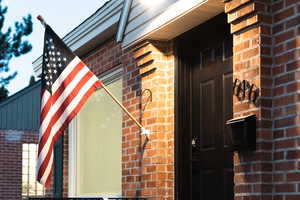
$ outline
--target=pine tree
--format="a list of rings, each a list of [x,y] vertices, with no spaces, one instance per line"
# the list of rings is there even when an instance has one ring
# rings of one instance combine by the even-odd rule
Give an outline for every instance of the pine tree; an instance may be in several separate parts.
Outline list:
[[[0,102],[1,102],[7,98],[8,96],[8,90],[3,86],[1,87],[0,88]]]
[[[2,0],[0,0],[0,84],[1,90],[5,91],[6,90],[5,86],[7,86],[12,79],[17,75],[17,72],[8,73],[10,69],[9,64],[10,60],[14,57],[18,57],[29,52],[32,48],[31,44],[27,41],[23,39],[24,36],[28,36],[32,31],[32,20],[30,14],[23,18],[21,22],[15,22],[13,30],[10,26],[7,30],[3,30],[4,26],[5,19],[5,15],[7,12],[8,8],[2,5]],[[5,92],[2,93],[7,95],[7,93]]]
[[[34,83],[35,85],[36,80],[35,82],[35,77],[32,75],[31,75],[29,83],[29,86],[33,85]]]

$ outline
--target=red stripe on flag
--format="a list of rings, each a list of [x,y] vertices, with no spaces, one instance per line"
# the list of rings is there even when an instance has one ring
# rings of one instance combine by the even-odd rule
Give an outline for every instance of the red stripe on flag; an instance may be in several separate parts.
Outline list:
[[[102,85],[102,82],[99,80],[93,84],[89,89],[82,97],[81,99],[73,111],[69,114],[67,118],[63,123],[59,130],[56,133],[52,139],[49,149],[45,158],[38,172],[38,179],[39,181],[42,177],[49,163],[51,157],[51,153],[53,150],[54,144],[62,133],[69,123],[80,110],[88,98],[96,89]],[[51,176],[49,173],[49,175],[47,178],[47,182],[48,182]],[[47,186],[47,184],[46,183],[46,188]],[[52,169],[51,172],[52,174]]]
[[[63,92],[64,90],[75,77],[81,69],[85,67],[85,64],[83,62],[79,62],[76,66],[64,80],[60,85],[58,89],[57,89],[53,95],[53,102],[55,102]]]
[[[79,102],[76,107],[68,116],[66,120],[61,127],[57,132],[58,133],[54,137],[55,142],[61,134],[64,129],[67,128],[68,123],[74,118],[86,101],[90,96],[97,88],[101,86],[101,82],[99,81],[98,81],[94,83],[88,91],[84,94],[82,98]]]
[[[54,140],[52,140],[46,156],[43,161],[40,167],[38,172],[38,176],[39,180],[41,179],[49,163],[51,156],[52,150],[53,152],[54,142],[53,144]]]
[[[45,118],[51,107],[51,104],[54,104],[55,102],[63,92],[64,90],[67,86],[75,77],[78,73],[85,65],[81,60],[72,71],[68,75],[63,81],[60,85],[58,89],[55,92],[49,99],[45,105],[42,109],[41,114],[41,125],[42,123],[42,122]]]
[[[53,174],[53,165],[51,165],[51,167],[49,175],[46,180],[45,185],[45,187],[48,187],[46,188],[50,187],[52,174]]]
[[[56,113],[52,116],[51,120],[46,130],[41,139],[39,144],[40,146],[39,150],[38,155],[40,155],[40,153],[48,139],[51,132],[51,128],[58,120],[64,111],[67,107],[72,101],[80,90],[85,84],[93,75],[93,73],[89,71],[88,71],[82,79],[81,79],[73,90],[70,94],[66,94],[68,95],[67,97],[58,109]]]

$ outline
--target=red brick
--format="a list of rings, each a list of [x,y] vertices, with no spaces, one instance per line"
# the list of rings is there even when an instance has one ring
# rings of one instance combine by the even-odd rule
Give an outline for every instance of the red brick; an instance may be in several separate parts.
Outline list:
[[[237,0],[233,0],[228,2],[225,4],[225,12],[227,13],[237,8],[250,1],[251,0],[243,0],[245,1]]]
[[[280,21],[289,17],[293,15],[294,13],[294,8],[292,7],[290,8],[289,8],[280,12],[276,14],[275,14],[274,18],[276,22]]]
[[[296,195],[286,195],[285,200],[299,200],[300,199],[300,195],[294,194]]]
[[[275,12],[281,9],[283,9],[284,4],[283,1],[277,1],[279,2],[274,2],[274,4],[272,6],[272,10]]]
[[[293,125],[294,123],[295,118],[293,117],[285,117],[287,118],[276,120],[275,121],[275,126],[276,128],[288,126]]]
[[[288,20],[288,21],[285,22],[286,29],[294,27],[298,25],[300,20],[300,16],[297,16],[293,18]],[[298,8],[298,14],[300,12]]]
[[[279,24],[277,25],[272,28],[273,34],[276,34],[284,30],[284,25],[283,24]]]
[[[275,185],[275,192],[281,193],[286,192],[294,192],[296,191],[295,184],[279,184]]]
[[[287,71],[295,70],[299,68],[300,68],[300,60],[296,60],[298,61],[295,61],[291,63],[287,64]]]
[[[296,141],[293,139],[288,139],[290,140],[285,140],[275,141],[275,149],[280,149],[291,148],[296,146]]]
[[[285,54],[278,56],[275,57],[275,62],[276,64],[280,64],[285,63],[292,60],[296,57],[294,53],[295,52],[286,52]]]
[[[289,159],[299,159],[300,157],[300,150],[289,150],[291,151],[287,151],[286,158]]]

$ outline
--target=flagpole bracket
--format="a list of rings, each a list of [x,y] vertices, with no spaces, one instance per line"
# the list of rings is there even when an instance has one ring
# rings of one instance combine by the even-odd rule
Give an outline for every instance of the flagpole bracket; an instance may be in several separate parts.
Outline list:
[[[150,134],[150,130],[146,129],[143,127],[141,129],[141,135],[145,135],[148,136]]]

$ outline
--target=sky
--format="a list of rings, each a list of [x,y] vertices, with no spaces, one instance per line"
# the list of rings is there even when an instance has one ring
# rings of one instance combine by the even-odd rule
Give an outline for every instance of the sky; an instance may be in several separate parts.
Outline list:
[[[35,18],[39,15],[42,15],[44,19],[61,38],[71,31],[83,21],[91,15],[108,0],[86,0],[82,1],[76,0],[2,0],[1,4],[8,7],[8,11],[5,17],[5,26],[3,30],[6,31],[8,26],[14,27],[14,21],[21,21],[23,16],[32,15],[33,27],[33,32],[26,38],[33,46],[32,51],[17,58],[14,58],[9,62],[10,72],[18,71],[17,77],[11,81],[7,88],[9,91],[9,96],[28,86],[31,75],[34,75],[32,64],[32,62],[42,54],[43,45],[44,29],[40,22]]]

